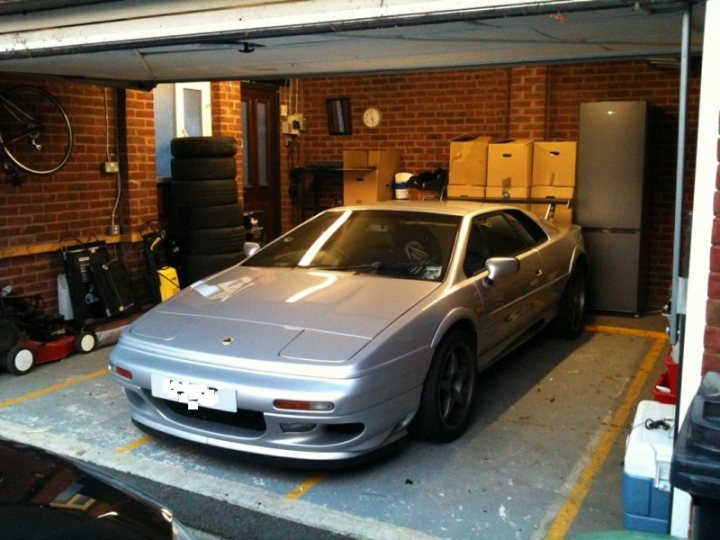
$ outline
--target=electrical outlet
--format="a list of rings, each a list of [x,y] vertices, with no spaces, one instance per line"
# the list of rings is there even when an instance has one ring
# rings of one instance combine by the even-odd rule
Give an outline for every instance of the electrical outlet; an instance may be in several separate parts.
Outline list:
[[[112,174],[117,173],[120,171],[119,162],[115,161],[109,161],[103,163],[103,172],[107,174]]]
[[[305,130],[305,124],[304,115],[300,113],[292,114],[287,117],[287,121],[284,121],[282,125],[284,135],[285,134],[294,135],[298,135]]]
[[[282,133],[288,135],[299,135],[300,133],[299,127],[294,119],[295,115],[290,115],[287,121],[282,121]]]
[[[305,121],[303,113],[298,113],[289,116],[288,119],[291,125],[291,128],[294,134],[298,134],[303,131],[305,131]]]

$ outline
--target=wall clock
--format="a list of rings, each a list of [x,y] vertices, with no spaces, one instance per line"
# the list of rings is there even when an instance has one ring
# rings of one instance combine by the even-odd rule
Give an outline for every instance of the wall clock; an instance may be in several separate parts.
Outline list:
[[[381,113],[377,108],[371,107],[366,109],[363,113],[362,118],[364,125],[370,128],[375,128],[380,124],[381,118]]]

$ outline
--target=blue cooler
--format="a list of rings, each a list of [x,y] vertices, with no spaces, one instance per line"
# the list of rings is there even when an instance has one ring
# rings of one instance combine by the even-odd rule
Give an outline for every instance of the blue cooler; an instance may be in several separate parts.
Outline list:
[[[631,432],[627,439],[624,463],[623,490],[624,529],[665,534],[668,530],[670,505],[670,469],[672,460],[675,405],[661,403],[656,401],[647,400],[639,402]],[[659,422],[664,422],[670,429],[664,429]]]

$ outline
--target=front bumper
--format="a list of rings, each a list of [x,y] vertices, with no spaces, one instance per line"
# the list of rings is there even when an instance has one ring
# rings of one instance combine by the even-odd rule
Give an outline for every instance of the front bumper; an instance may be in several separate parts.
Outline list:
[[[351,379],[330,379],[261,373],[218,365],[202,364],[136,350],[118,345],[109,357],[112,376],[124,389],[131,407],[131,417],[137,422],[155,430],[199,443],[261,455],[307,460],[335,460],[348,459],[388,445],[405,435],[406,427],[416,412],[422,389],[423,369],[408,369],[415,361],[392,362],[368,375]],[[238,412],[228,412],[202,407],[192,411],[186,404],[166,400],[152,395],[151,380],[153,376],[219,385],[234,392]],[[332,402],[336,407],[328,412],[278,410],[272,403],[277,399]],[[118,373],[132,372],[132,380]],[[408,382],[399,388],[398,381]]]

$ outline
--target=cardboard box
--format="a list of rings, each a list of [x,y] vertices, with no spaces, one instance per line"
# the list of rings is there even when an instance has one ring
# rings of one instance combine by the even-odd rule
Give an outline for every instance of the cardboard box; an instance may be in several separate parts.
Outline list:
[[[512,139],[506,142],[493,143],[488,146],[488,158],[487,187],[527,187],[531,186],[533,153],[533,139]]]
[[[479,136],[475,134],[465,134],[453,139],[450,144],[449,177],[449,184],[474,185],[484,186],[486,182],[488,153],[488,145],[492,141],[491,137]]]
[[[500,187],[494,187],[488,186],[485,190],[487,199],[503,199],[502,204],[510,204],[519,208],[528,210],[530,205],[526,202],[514,202],[514,200],[519,200],[528,199],[530,196],[530,187],[510,187],[506,188]]]
[[[627,439],[624,466],[622,491],[625,529],[665,534],[667,530],[670,506],[670,473],[673,450],[673,429],[648,429],[644,422],[649,419],[657,422],[663,420],[672,427],[675,416],[675,406],[644,399],[639,403],[632,426],[632,430]]]
[[[573,141],[558,142],[540,141],[534,143],[533,157],[532,186],[547,186],[570,187],[575,186],[576,178],[577,143]]]
[[[343,152],[343,174],[344,204],[348,205],[357,204],[365,204],[373,202],[392,199],[393,191],[394,175],[399,170],[400,162],[400,152],[396,150],[371,151],[365,150],[348,150]]]
[[[574,187],[568,187],[532,186],[530,190],[530,196],[534,199],[543,198],[566,199],[572,199],[574,196]],[[552,221],[556,223],[572,223],[574,215],[572,206],[568,208],[567,204],[555,204],[555,213]],[[548,210],[548,204],[532,204],[530,208],[532,212],[540,217],[545,217]]]
[[[447,188],[447,194],[448,198],[464,198],[481,199],[485,198],[486,189],[485,186],[449,184]]]

